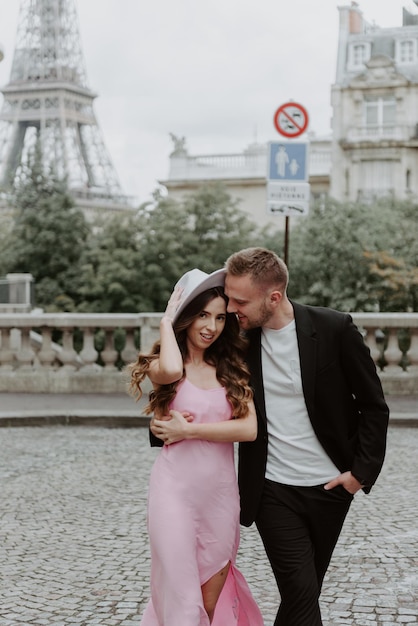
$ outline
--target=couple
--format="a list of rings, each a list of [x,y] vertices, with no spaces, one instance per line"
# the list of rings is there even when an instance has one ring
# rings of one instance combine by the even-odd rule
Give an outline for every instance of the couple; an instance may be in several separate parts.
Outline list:
[[[153,385],[148,411],[153,413],[151,443],[164,445],[152,469],[149,494],[148,517],[151,551],[151,599],[140,624],[148,626],[263,626],[262,617],[245,581],[234,565],[239,541],[239,496],[241,509],[241,523],[248,526],[256,522],[282,598],[274,626],[321,626],[319,602],[321,585],[354,494],[362,488],[367,494],[381,471],[385,450],[388,410],[374,363],[360,333],[348,314],[291,302],[287,296],[288,271],[281,258],[264,248],[249,248],[231,255],[224,268],[209,275],[194,269],[184,275],[176,286],[160,324],[160,341],[132,367],[132,386],[140,396],[140,385],[147,374]],[[240,441],[237,495],[233,451],[233,441]]]

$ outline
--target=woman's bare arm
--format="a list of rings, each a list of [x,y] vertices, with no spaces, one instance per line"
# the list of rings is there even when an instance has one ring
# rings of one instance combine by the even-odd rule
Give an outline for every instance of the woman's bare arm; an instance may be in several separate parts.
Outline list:
[[[218,442],[230,442],[251,441],[255,440],[257,433],[257,421],[254,404],[250,401],[248,415],[242,418],[212,423],[195,423],[184,418],[182,414],[174,410],[170,411],[171,419],[167,420],[152,419],[150,428],[154,435],[163,440],[166,445],[187,439],[197,439]]]
[[[150,364],[148,375],[152,383],[157,385],[170,384],[180,379],[183,374],[183,360],[174,332],[172,322],[175,312],[180,302],[182,289],[176,288],[173,292],[168,302],[166,310],[160,322],[160,354],[158,359],[153,360]]]

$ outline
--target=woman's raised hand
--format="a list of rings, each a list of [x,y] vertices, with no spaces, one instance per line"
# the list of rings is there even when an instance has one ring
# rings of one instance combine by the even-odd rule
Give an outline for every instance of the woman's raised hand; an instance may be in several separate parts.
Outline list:
[[[175,287],[170,297],[165,311],[164,316],[170,319],[171,323],[173,320],[176,312],[181,302],[183,291],[183,287]]]

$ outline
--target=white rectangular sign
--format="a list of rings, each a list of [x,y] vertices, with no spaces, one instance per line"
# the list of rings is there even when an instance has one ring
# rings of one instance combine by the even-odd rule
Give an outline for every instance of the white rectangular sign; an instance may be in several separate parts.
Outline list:
[[[267,186],[267,212],[272,214],[283,215],[304,215],[308,213],[310,196],[310,184],[299,182],[284,182],[268,181]]]

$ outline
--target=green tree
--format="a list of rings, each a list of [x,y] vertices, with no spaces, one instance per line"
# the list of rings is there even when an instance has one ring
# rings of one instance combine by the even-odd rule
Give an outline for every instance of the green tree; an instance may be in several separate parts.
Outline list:
[[[362,256],[367,236],[367,224],[363,218],[362,212],[354,205],[341,206],[335,202],[329,201],[322,205],[316,204],[307,216],[299,219],[297,226],[291,230],[289,240],[289,265],[291,280],[289,291],[291,296],[302,301],[315,305],[330,306],[344,310],[363,310],[368,298],[363,288],[367,275],[367,266]]]
[[[406,261],[395,259],[386,252],[382,252],[378,251],[373,253],[365,252],[365,256],[368,262],[370,279],[370,292],[379,304],[379,311],[413,311],[417,304],[418,286],[418,268],[414,267],[407,267]]]
[[[291,280],[289,291],[291,297],[315,305],[329,306],[343,310],[361,311],[374,310],[417,310],[417,290],[413,271],[418,261],[418,229],[416,216],[417,207],[408,203],[383,201],[370,205],[342,204],[332,201],[315,204],[307,218],[302,218],[291,231],[289,261]],[[387,285],[391,274],[391,288]]]
[[[107,222],[95,232],[86,255],[81,277],[82,283],[79,293],[82,302],[78,310],[110,312],[144,312],[163,311],[175,283],[184,272],[195,267],[210,272],[222,266],[227,256],[234,251],[253,242],[255,226],[237,206],[221,186],[215,185],[200,190],[180,202],[156,193],[152,203],[143,204],[131,218],[118,217]]]
[[[15,218],[7,252],[9,272],[29,272],[34,276],[36,303],[48,310],[72,310],[77,304],[77,295],[79,290],[80,264],[90,229],[81,210],[75,207],[64,180],[60,180],[53,172],[47,174],[43,171],[41,146],[39,140],[29,158],[25,175],[16,188],[14,194]]]
[[[190,230],[190,221],[182,203],[164,197],[156,196],[156,202],[154,206],[144,205],[140,207],[137,218],[140,226],[139,234],[140,242],[140,255],[138,269],[138,287],[141,293],[141,302],[138,311],[163,311],[173,286],[180,275],[189,269],[187,261]]]
[[[157,311],[163,310],[174,284],[181,274],[195,267],[210,272],[222,267],[227,257],[236,250],[253,244],[255,240],[256,226],[219,183],[203,187],[180,202],[157,196],[155,207],[143,206],[138,216],[141,226],[141,289],[144,297],[140,310]]]
[[[14,221],[12,216],[0,210],[0,276],[3,276],[9,272],[11,258],[11,239]]]
[[[118,215],[102,221],[94,226],[94,234],[84,255],[84,260],[81,270],[80,288],[78,294],[80,302],[77,310],[85,312],[133,312],[137,311],[141,301],[141,296],[138,284],[140,279],[138,270],[140,254],[140,239],[138,233],[138,221],[134,215]]]
[[[198,267],[208,272],[221,267],[229,255],[239,249],[256,243],[258,230],[254,222],[239,207],[239,201],[233,200],[222,184],[212,184],[203,187],[185,200],[184,208],[189,217],[191,225],[187,256],[189,265]]]

